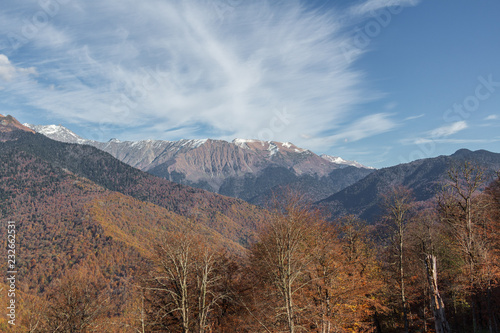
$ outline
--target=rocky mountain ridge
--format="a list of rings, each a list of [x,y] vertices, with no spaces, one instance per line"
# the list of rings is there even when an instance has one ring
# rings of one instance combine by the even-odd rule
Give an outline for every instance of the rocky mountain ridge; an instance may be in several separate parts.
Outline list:
[[[365,176],[370,168],[353,161],[347,161],[339,157],[325,155],[321,156],[288,142],[265,141],[242,139],[235,139],[231,142],[220,140],[206,139],[170,141],[157,140],[123,141],[113,139],[107,142],[101,142],[83,139],[63,126],[57,125],[38,125],[24,124],[37,132],[57,141],[90,145],[106,152],[125,163],[142,170],[178,183],[205,189],[214,192],[249,199],[245,194],[251,188],[252,198],[280,186],[287,186],[296,182],[304,183],[302,178],[309,177],[319,180],[340,169],[353,166],[348,179],[356,181]],[[339,187],[335,182],[318,182],[328,184],[320,196],[314,196],[312,200],[318,200],[352,183],[338,179],[343,185]],[[281,168],[285,173],[290,172],[290,176],[278,181],[270,181],[269,177],[275,177],[276,168]],[[305,187],[313,186],[310,180]],[[230,188],[235,183],[236,189]]]

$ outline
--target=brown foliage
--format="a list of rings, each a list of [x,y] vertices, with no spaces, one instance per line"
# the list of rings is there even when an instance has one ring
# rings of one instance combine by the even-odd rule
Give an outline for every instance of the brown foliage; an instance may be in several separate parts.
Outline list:
[[[104,325],[105,318],[107,318],[110,307],[110,295],[102,275],[96,268],[85,265],[71,271],[63,278],[56,280],[47,297],[47,307],[45,312],[44,310],[45,321],[40,328],[40,332],[102,332],[107,331]]]
[[[376,302],[374,296],[380,286],[378,278],[378,266],[372,253],[365,242],[365,234],[361,225],[346,219],[339,230],[323,220],[318,212],[311,209],[296,196],[292,196],[271,212],[267,227],[262,234],[259,241],[251,250],[249,274],[253,283],[246,308],[254,319],[254,330],[298,332],[326,332],[354,330],[359,331],[368,331],[372,328],[371,317],[374,313]]]

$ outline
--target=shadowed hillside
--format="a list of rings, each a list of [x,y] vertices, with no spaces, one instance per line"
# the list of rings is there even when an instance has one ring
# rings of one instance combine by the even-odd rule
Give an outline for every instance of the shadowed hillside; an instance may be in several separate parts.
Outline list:
[[[441,156],[433,158],[419,160],[409,163],[377,170],[358,182],[331,196],[319,202],[318,205],[326,210],[333,218],[348,214],[355,214],[368,221],[373,222],[380,216],[380,195],[388,191],[391,187],[401,185],[405,186],[412,190],[417,201],[425,201],[432,198],[440,189],[443,182],[447,177],[447,170],[454,165],[459,165],[465,160],[469,161],[485,170],[486,184],[493,180],[496,172],[500,169],[500,154],[482,150],[474,151],[463,149],[450,156]]]

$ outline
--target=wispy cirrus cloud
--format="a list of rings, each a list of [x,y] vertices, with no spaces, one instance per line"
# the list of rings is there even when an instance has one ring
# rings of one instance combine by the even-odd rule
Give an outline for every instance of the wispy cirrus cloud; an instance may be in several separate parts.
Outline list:
[[[411,116],[404,119],[406,121],[413,120],[421,118],[425,116],[425,114],[418,114],[420,115]]]
[[[357,141],[365,138],[377,135],[390,131],[396,128],[398,124],[390,118],[390,115],[386,113],[379,113],[360,118],[337,134],[328,137],[327,140],[332,143]]]
[[[458,121],[438,127],[432,130],[426,132],[421,135],[417,138],[408,138],[400,140],[401,143],[406,145],[410,144],[412,145],[414,144],[419,145],[429,143],[431,142],[436,143],[479,143],[482,141],[480,140],[460,139],[448,138],[470,127],[469,126],[466,121]]]
[[[292,142],[311,149],[325,149],[344,139],[356,141],[391,130],[396,126],[390,115],[378,113],[357,119],[351,115],[356,106],[380,96],[365,87],[365,75],[346,60],[340,45],[352,42],[346,28],[368,12],[387,6],[413,6],[417,1],[365,1],[347,9],[332,8],[322,12],[308,10],[299,0],[276,2],[265,0],[231,2],[218,0],[157,1],[110,0],[105,2],[94,0],[73,0],[64,5],[21,49],[7,50],[10,58],[36,68],[39,77],[13,81],[0,93],[8,102],[44,112],[52,117],[84,126],[99,128],[104,137],[114,135],[113,131],[133,133],[134,138],[145,137],[175,139],[182,137],[245,138],[262,138]],[[39,4],[33,1],[24,7],[9,3],[0,13],[8,19],[7,31],[20,32],[23,28],[23,15],[40,11]],[[132,134],[123,134],[121,138],[128,139]]]
[[[352,15],[364,16],[367,15],[372,15],[378,10],[389,7],[402,6],[414,6],[418,4],[421,0],[367,0],[369,1],[362,2],[352,7],[351,7],[350,11]]]
[[[486,144],[498,142],[500,141],[500,139],[496,138],[497,139],[427,139],[422,138],[415,140],[414,143],[419,145],[431,143],[448,144],[472,144],[470,143],[477,144]]]
[[[429,132],[429,137],[440,138],[447,137],[457,133],[466,129],[468,126],[466,121],[459,121],[451,124],[442,126],[435,129]]]

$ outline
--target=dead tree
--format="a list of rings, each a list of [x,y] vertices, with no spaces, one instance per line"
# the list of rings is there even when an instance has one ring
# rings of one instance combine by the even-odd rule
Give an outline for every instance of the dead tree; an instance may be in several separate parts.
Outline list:
[[[428,283],[430,288],[431,304],[433,311],[434,316],[436,333],[446,333],[450,332],[450,328],[446,318],[445,312],[444,303],[440,294],[438,286],[437,271],[437,263],[436,256],[432,254],[427,254],[425,259],[425,263],[427,275]]]

